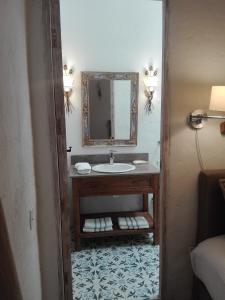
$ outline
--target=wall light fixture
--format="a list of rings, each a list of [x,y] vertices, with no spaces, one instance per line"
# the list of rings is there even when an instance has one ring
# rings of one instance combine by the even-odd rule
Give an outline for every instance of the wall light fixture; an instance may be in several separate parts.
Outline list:
[[[74,108],[70,99],[71,95],[72,95],[73,81],[73,70],[72,68],[68,69],[68,66],[65,64],[63,67],[63,79],[64,89],[65,105],[65,109],[66,113],[72,113],[73,108]]]
[[[148,67],[150,68],[145,69],[144,73],[144,77],[143,81],[144,81],[145,88],[144,92],[147,99],[147,101],[145,107],[146,113],[148,113],[148,114],[152,112],[152,102],[155,90],[155,88],[158,84],[158,78],[157,80],[158,70],[153,70],[153,66]]]
[[[218,111],[225,112],[225,86],[212,86],[210,103],[209,108],[209,110],[214,111]],[[197,129],[201,129],[204,125],[206,120],[209,119],[225,119],[225,115],[209,115],[205,112],[201,110],[196,110],[188,115],[188,123],[192,128]],[[220,124],[220,130],[221,134],[225,134],[225,122],[224,122]]]

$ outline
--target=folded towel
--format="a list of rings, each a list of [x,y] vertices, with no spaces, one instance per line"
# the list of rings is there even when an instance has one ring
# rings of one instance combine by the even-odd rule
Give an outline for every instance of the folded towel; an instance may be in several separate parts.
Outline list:
[[[127,228],[128,230],[128,226],[120,226],[120,229],[126,230]]]
[[[104,231],[110,231],[114,229],[111,227],[106,227]]]
[[[75,166],[76,169],[79,174],[87,174],[91,172],[91,167],[89,163],[83,162],[79,162],[81,163],[76,163]]]
[[[112,221],[111,217],[106,217],[105,220],[106,227],[112,227]]]
[[[98,218],[96,219],[95,220],[95,224],[96,226],[95,227],[96,231],[100,231],[101,228],[100,223],[100,219]]]
[[[126,217],[127,225],[128,225],[128,229],[133,229],[133,227],[130,217]]]
[[[138,227],[143,226],[148,226],[149,228],[149,224],[148,221],[144,218],[146,217],[140,216],[136,217],[135,218],[135,219],[137,223]]]
[[[141,216],[137,216],[139,217],[119,217],[118,220],[119,228],[122,229],[126,230],[127,229],[145,229],[149,228],[149,224],[145,217]]]
[[[96,228],[95,219],[85,219],[85,222],[84,226],[85,228],[94,229]]]
[[[105,219],[106,218],[100,218],[100,231],[105,231],[106,226]]]
[[[119,225],[122,226],[127,226],[127,222],[125,217],[119,217],[118,220]]]
[[[137,223],[135,219],[136,218],[130,217],[119,217],[118,220],[118,222],[120,229],[136,229],[138,228]]]
[[[84,226],[83,231],[86,232],[95,232],[95,229],[85,228]]]
[[[101,231],[102,233],[102,230],[98,229],[94,229],[86,228],[84,226],[83,231],[84,232],[100,232]],[[106,227],[103,231],[111,231],[114,229],[111,227]]]
[[[139,228],[135,218],[133,217],[130,218],[134,229],[138,229]]]
[[[85,232],[93,232],[108,231],[113,230],[113,226],[112,221],[110,217],[106,217],[108,218],[103,218],[89,219],[85,219],[83,230]]]
[[[138,229],[145,229],[149,228],[149,224],[144,225],[140,226],[139,225]]]

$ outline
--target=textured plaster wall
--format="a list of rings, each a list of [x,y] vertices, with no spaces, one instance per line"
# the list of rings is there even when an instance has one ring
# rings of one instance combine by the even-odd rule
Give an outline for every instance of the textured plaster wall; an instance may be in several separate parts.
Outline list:
[[[161,84],[162,36],[162,1],[135,0],[113,0],[109,1],[101,0],[61,0],[61,21],[63,61],[74,68],[74,87],[73,94],[71,98],[74,108],[73,113],[66,117],[67,141],[67,145],[73,147],[71,152],[68,156],[68,165],[70,165],[70,155],[77,154],[86,154],[107,153],[110,149],[115,148],[116,151],[124,153],[133,152],[145,152],[149,153],[149,158],[152,163],[158,167],[159,163],[160,146],[159,143],[160,138]],[[136,147],[82,147],[81,94],[80,72],[83,71],[139,72],[139,102],[138,125],[138,143]],[[109,197],[99,197],[93,201],[84,199],[81,206],[82,210],[91,212],[113,210],[130,210],[140,208],[140,197],[129,197],[128,201],[124,200],[124,195],[122,202],[120,196],[110,201]],[[153,102],[154,107],[153,112],[149,115],[146,114],[144,108],[146,99],[144,95],[143,69],[151,63],[159,69],[159,84]]]
[[[37,234],[36,213],[36,195],[34,169],[33,150],[29,87],[27,69],[27,56],[25,5],[26,0],[8,1],[0,1],[0,64],[1,68],[0,87],[0,192],[0,196],[7,220],[10,241],[14,257],[22,294],[24,300],[41,300],[41,287],[39,257]],[[29,221],[29,210],[33,211],[34,220],[32,230],[30,230]]]
[[[166,257],[167,300],[191,300],[192,276],[189,254],[190,248],[195,244],[197,209],[197,180],[200,169],[195,148],[195,132],[186,125],[186,117],[188,113],[198,108],[207,109],[209,104],[211,85],[225,85],[225,6],[223,0],[189,0],[168,0],[169,16],[167,28],[168,32],[168,41],[167,45],[168,53],[168,92],[165,96],[165,101],[169,101],[170,114],[169,129],[170,133],[169,140],[170,144],[168,190],[168,197],[166,205],[167,232],[166,239],[167,250]],[[205,169],[216,169],[225,168],[225,137],[220,135],[218,121],[208,121],[206,127],[199,132],[200,146]]]
[[[52,100],[52,91],[49,87],[49,81],[51,77],[50,60],[50,52],[49,54],[50,41],[47,40],[48,32],[46,32],[45,23],[48,17],[47,7],[43,7],[42,1],[33,1],[28,1],[27,10],[27,31],[29,71],[29,76],[31,103],[31,108],[34,148],[34,160],[37,190],[38,206],[37,212],[39,245],[42,286],[42,294],[43,300],[61,300],[62,296],[60,293],[60,273],[61,269],[59,247],[57,239],[58,229],[57,223],[58,213],[55,207],[59,201],[58,181],[57,172],[57,158],[54,153],[53,149],[56,144],[55,136],[54,115],[54,104]],[[49,115],[52,119],[52,123],[49,125]]]

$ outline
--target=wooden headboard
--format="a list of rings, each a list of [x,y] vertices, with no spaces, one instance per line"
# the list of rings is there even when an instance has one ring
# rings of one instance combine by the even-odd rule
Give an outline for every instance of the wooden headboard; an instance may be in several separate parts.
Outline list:
[[[219,179],[225,179],[225,169],[221,170],[206,170],[201,172],[199,176],[199,187],[198,220],[197,239],[197,243],[198,243],[208,238],[221,234],[225,234],[225,200],[220,186]]]

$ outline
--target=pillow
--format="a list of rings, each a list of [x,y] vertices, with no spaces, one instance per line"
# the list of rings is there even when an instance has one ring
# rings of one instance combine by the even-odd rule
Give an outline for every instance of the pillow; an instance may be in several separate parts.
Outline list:
[[[225,179],[219,179],[220,187],[223,193],[224,199],[225,201]]]
[[[225,300],[225,235],[221,235],[211,238],[207,239],[200,243],[191,253],[191,261],[193,270],[196,276],[200,279],[207,289],[213,300]],[[205,299],[204,297],[200,299]]]

